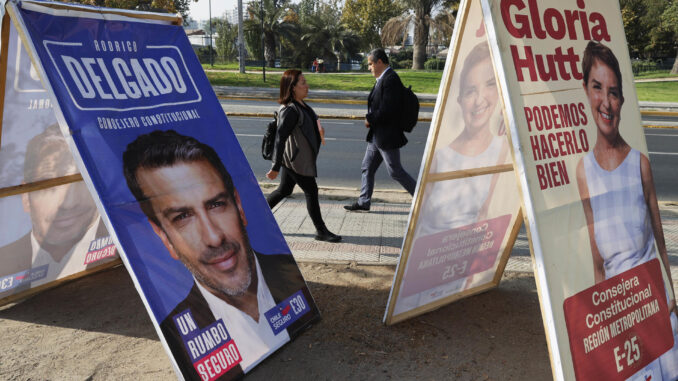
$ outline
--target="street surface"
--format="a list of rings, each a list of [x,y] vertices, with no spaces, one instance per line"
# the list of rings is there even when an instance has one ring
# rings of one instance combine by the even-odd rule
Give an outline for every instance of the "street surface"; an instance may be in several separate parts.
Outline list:
[[[359,188],[361,172],[360,168],[366,145],[365,141],[366,129],[362,120],[321,119],[326,131],[326,144],[321,150],[318,161],[318,181],[319,186]],[[678,129],[644,128],[659,201],[678,201]],[[271,118],[232,116],[228,118],[258,180],[264,182],[268,181],[265,176],[270,167],[270,162],[261,158],[261,141],[266,125]],[[421,121],[410,134],[406,134],[409,142],[401,151],[401,160],[406,170],[416,179],[418,174],[428,134],[430,123]],[[398,183],[392,181],[383,165],[377,173],[375,187],[381,189],[401,189]],[[361,105],[343,105],[322,104],[323,109],[330,108],[345,109],[350,107],[365,108]],[[274,102],[266,102],[269,108],[276,109]],[[422,111],[432,112],[432,108],[422,108]],[[264,102],[250,101],[242,101],[260,104]]]

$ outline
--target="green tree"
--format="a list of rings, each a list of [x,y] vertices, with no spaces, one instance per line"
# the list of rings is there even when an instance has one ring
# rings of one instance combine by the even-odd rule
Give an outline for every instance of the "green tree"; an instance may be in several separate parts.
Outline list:
[[[168,13],[180,13],[184,18],[188,17],[189,5],[189,0],[70,0],[67,2],[72,2],[89,5],[104,7],[124,9]]]
[[[286,6],[287,1],[269,0],[263,0],[263,12],[261,12],[260,2],[250,2],[247,9],[249,17],[244,26],[248,50],[257,58],[261,57],[261,48],[256,47],[256,37],[260,38],[257,44],[261,45],[262,27],[262,18],[263,20],[264,57],[270,67],[274,67],[276,55],[276,43],[281,38],[293,32],[295,29],[289,19],[297,17],[291,9]],[[256,50],[260,54],[254,54]]]
[[[434,8],[442,3],[444,0],[405,0],[405,2],[414,13],[413,23],[414,21],[413,52],[413,69],[418,70],[424,69],[424,64],[426,60],[426,49],[429,39],[431,20],[431,14]]]
[[[448,46],[450,44],[455,22],[456,18],[456,10],[448,9],[444,9],[437,14],[433,19],[430,40],[432,44]]]
[[[670,5],[665,9],[661,17],[661,21],[666,27],[669,30],[673,33],[673,44],[676,51],[676,55],[671,72],[671,74],[678,74],[678,0],[672,0]]]
[[[338,69],[341,62],[349,59],[359,51],[360,39],[356,33],[349,29],[341,21],[341,11],[339,10],[336,2],[320,4],[316,13],[311,17],[307,18],[307,23],[302,26],[303,34],[300,40],[305,43],[307,50],[317,57],[321,57],[329,63],[336,63]]]
[[[404,5],[400,2],[394,2],[391,0],[346,0],[344,4],[341,16],[341,21],[346,25],[348,29],[355,31],[361,38],[360,49],[369,50],[381,46],[380,32],[388,20],[403,13],[405,9]]]
[[[454,17],[454,11],[459,1],[447,0],[403,0],[410,10],[414,12],[413,14],[409,12],[395,18],[390,19],[384,26],[381,37],[383,45],[395,45],[401,38],[403,45],[405,40],[408,27],[410,23],[414,23],[413,50],[413,58],[412,69],[419,70],[424,69],[424,64],[426,60],[426,48],[429,42],[430,33],[432,28],[444,31],[449,29],[450,17]],[[436,18],[432,18],[431,15],[434,9],[441,6],[445,12],[449,12],[446,17]],[[441,21],[441,26],[436,24]]]
[[[215,33],[217,36],[215,40],[216,50],[218,56],[221,60],[229,62],[234,60],[238,55],[237,38],[238,40],[238,30],[237,25],[233,25],[229,23],[224,19],[217,19],[215,26]]]
[[[308,18],[313,16],[317,12],[319,5],[319,0],[301,0],[297,6],[296,13],[298,14],[300,23],[305,23]]]
[[[643,16],[647,10],[644,0],[620,0],[620,6],[630,57],[640,57],[644,56],[644,46],[646,46],[648,42],[648,34],[642,21]]]

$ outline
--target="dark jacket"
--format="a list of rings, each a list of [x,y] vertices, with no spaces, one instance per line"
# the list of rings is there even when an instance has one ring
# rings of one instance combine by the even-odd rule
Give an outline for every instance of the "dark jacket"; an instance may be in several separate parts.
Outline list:
[[[291,254],[273,255],[260,254],[255,252],[264,278],[273,298],[276,303],[280,303],[301,289],[312,310],[287,328],[290,339],[294,339],[304,329],[308,328],[310,324],[320,319],[320,313]],[[216,321],[216,320],[195,282],[187,297],[174,308],[161,324],[162,332],[177,363],[183,375],[186,380],[202,380],[192,365],[191,359],[185,348],[181,337],[173,320],[174,316],[190,308],[194,319],[199,328],[203,329]],[[241,378],[244,374],[241,366],[237,365],[219,378],[219,380],[229,380]]]
[[[397,125],[398,113],[400,109],[402,101],[402,91],[403,85],[397,73],[392,69],[388,69],[383,74],[382,78],[375,84],[370,93],[368,99],[368,111],[366,118],[370,125],[366,141],[373,141],[378,148],[385,149],[395,149],[403,146],[408,142],[401,128]]]
[[[279,171],[282,165],[298,174],[304,176],[317,177],[316,161],[321,141],[317,127],[318,118],[312,108],[295,101],[281,108],[279,114],[272,162],[272,170]],[[301,125],[298,127],[300,115],[302,119]]]

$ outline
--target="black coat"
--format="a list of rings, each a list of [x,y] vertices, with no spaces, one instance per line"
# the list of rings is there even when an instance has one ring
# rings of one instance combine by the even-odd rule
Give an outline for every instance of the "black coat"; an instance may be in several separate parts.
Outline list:
[[[264,255],[255,252],[263,276],[275,302],[279,303],[301,289],[306,299],[310,305],[311,311],[287,327],[287,332],[292,340],[305,328],[313,322],[320,319],[320,314],[293,257],[291,254],[273,255]],[[214,316],[207,302],[202,295],[195,282],[187,297],[175,307],[163,321],[160,326],[164,336],[177,363],[186,380],[202,380],[192,364],[191,359],[185,348],[180,334],[173,320],[174,316],[190,309],[193,317],[199,328],[203,329],[216,321]],[[244,374],[239,364],[218,379],[220,380],[240,379]]]
[[[388,69],[383,74],[382,78],[375,84],[370,93],[368,99],[368,111],[366,118],[370,125],[366,141],[373,141],[378,148],[385,149],[395,149],[403,146],[408,142],[404,133],[397,123],[398,115],[402,102],[402,91],[403,85],[397,73],[392,69]]]

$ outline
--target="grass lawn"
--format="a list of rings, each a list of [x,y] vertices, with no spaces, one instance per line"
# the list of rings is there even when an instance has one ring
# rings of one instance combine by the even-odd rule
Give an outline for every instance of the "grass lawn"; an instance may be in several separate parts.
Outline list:
[[[369,91],[375,82],[370,73],[326,73],[322,74],[304,73],[311,89]],[[251,72],[249,67],[248,72],[244,74],[229,72],[208,71],[206,73],[212,85],[259,87],[278,88],[282,72],[278,69],[274,71],[266,70],[266,82],[263,81],[261,72]],[[672,102],[678,103],[678,81],[661,82],[635,83],[639,101]],[[423,71],[397,70],[405,86],[412,86],[413,91],[420,93],[430,93],[437,94],[443,71]],[[215,68],[232,70],[228,65],[215,65]],[[670,75],[666,74],[650,74],[665,77]],[[206,69],[210,66],[205,64]]]
[[[670,70],[660,70],[662,71],[657,71],[641,73],[637,75],[634,76],[635,79],[648,79],[661,78],[674,77],[678,77],[678,74],[670,74]]]
[[[311,89],[344,90],[358,90],[369,91],[374,83],[374,79],[370,73],[342,73],[336,74],[330,73],[322,74],[304,73]],[[206,73],[212,85],[261,87],[278,88],[282,72],[270,72],[267,68],[266,75],[266,82],[263,83],[262,72],[239,74],[241,73],[207,71]],[[412,86],[413,91],[423,93],[437,93],[442,75],[442,71],[430,72],[423,71],[419,72],[402,70],[398,72],[405,86]]]
[[[636,83],[635,85],[639,101],[666,102],[671,102],[678,103],[678,81],[671,81],[669,82],[654,82]]]

